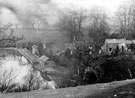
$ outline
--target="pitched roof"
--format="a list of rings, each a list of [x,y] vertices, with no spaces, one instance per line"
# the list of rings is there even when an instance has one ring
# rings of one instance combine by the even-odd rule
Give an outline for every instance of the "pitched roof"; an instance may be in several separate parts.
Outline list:
[[[105,44],[116,44],[114,43],[118,44],[121,43],[132,44],[130,43],[135,42],[135,40],[131,40],[121,39],[106,39],[105,42]]]

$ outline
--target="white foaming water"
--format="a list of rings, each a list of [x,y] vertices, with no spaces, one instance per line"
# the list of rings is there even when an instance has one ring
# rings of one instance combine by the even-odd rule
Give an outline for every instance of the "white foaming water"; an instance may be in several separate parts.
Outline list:
[[[20,61],[23,62],[22,64],[20,63],[19,58],[16,57],[16,58],[9,56],[7,58],[0,60],[1,63],[0,68],[0,73],[1,71],[0,75],[4,80],[4,76],[6,80],[6,78],[11,78],[9,79],[8,79],[7,83],[10,82],[12,83],[10,84],[15,83],[17,83],[24,84],[26,80],[26,77],[31,74],[30,73],[32,70],[32,68],[30,64],[26,64],[26,62]]]
[[[29,87],[29,83],[32,75],[33,77],[31,81],[33,81],[33,84],[30,90],[34,90],[36,87],[37,91],[39,88],[40,90],[45,89],[56,89],[56,83],[53,81],[48,81],[44,80],[39,71],[38,71],[34,69],[33,69],[32,65],[28,63],[27,59],[25,57],[13,56],[8,56],[1,58],[0,59],[0,85],[2,85],[6,84],[7,86],[11,86],[15,84],[17,86],[16,88],[25,86],[28,87]]]

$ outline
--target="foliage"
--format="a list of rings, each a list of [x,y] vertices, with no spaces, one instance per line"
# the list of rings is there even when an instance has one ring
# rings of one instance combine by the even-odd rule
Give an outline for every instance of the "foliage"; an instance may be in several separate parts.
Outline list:
[[[133,54],[131,55],[120,55],[116,57],[112,57],[108,59],[109,58],[107,58],[105,63],[100,66],[104,69],[104,74],[100,80],[100,82],[107,82],[114,81],[118,80],[117,81],[121,80],[130,79],[135,77],[135,72],[134,74],[135,70],[134,65],[135,58],[134,60],[134,56]]]
[[[113,33],[109,35],[108,34],[108,39],[120,39],[124,37],[119,33]]]
[[[77,47],[74,51],[73,49],[73,54],[67,53],[69,54],[64,53],[63,55],[56,55],[47,50],[42,50],[42,54],[41,52],[42,56],[43,54],[49,57],[56,65],[56,67],[61,67],[65,69],[70,73],[66,74],[64,73],[62,74],[61,71],[59,77],[55,77],[60,79],[62,80],[58,80],[62,83],[60,87],[67,87],[80,85],[96,83],[102,83],[114,81],[119,80],[123,80],[133,78],[135,77],[135,72],[134,63],[135,59],[134,58],[134,54],[122,54],[115,56],[111,56],[101,55],[96,52],[97,50],[93,47],[94,48],[89,48],[89,45],[84,45]],[[68,78],[63,80],[63,78],[64,77],[68,77]],[[64,76],[62,77],[61,78],[61,74]]]
[[[68,56],[55,56],[53,60],[57,63],[58,67],[60,65],[65,67],[69,69],[67,70],[71,69],[70,72],[71,72],[70,79],[76,81],[76,84],[74,85],[80,85],[96,83],[103,83],[107,82],[116,81],[134,78],[135,76],[135,72],[134,63],[135,59],[134,58],[134,54],[123,54],[116,56],[109,56],[97,54],[94,50],[88,50],[90,49],[87,47],[83,48],[82,46],[81,48],[74,50],[73,54]],[[89,51],[92,51],[92,54],[88,54],[91,52]],[[70,84],[69,86],[71,86]]]

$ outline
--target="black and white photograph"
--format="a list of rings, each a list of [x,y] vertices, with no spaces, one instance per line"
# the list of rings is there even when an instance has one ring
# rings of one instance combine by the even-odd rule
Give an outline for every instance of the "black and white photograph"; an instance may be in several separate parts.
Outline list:
[[[135,0],[0,0],[0,98],[135,98]]]

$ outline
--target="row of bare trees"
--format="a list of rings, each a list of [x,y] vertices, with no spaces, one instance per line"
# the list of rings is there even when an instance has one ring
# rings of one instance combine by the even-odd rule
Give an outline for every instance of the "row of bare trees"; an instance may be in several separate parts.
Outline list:
[[[75,10],[69,9],[65,9],[59,10],[58,16],[58,22],[56,23],[59,28],[62,32],[64,31],[67,33],[64,33],[67,38],[68,38],[70,42],[76,41],[85,40],[84,35],[84,33],[88,33],[88,36],[93,39],[94,44],[96,44],[98,48],[99,47],[100,47],[104,41],[108,36],[108,35],[110,32],[119,34],[120,38],[126,38],[131,39],[135,38],[135,13],[134,15],[135,7],[135,0],[126,0],[129,2],[123,2],[123,3],[119,8],[115,14],[115,17],[113,17],[113,21],[112,22],[112,18],[108,13],[107,15],[106,11],[101,8],[95,7],[93,8],[89,11],[83,9]],[[29,12],[25,18],[26,18],[25,21],[26,27],[30,28],[34,30],[42,28],[44,28],[49,25],[48,24],[47,19],[47,15],[44,14],[38,10],[35,12]],[[0,30],[1,34],[4,34],[1,32],[6,31],[4,30],[9,28],[8,27],[4,27],[4,29],[2,27]],[[8,37],[9,40],[9,36],[11,37],[12,33],[11,33]],[[15,38],[13,37],[11,38],[13,39]],[[3,35],[0,36],[3,37]],[[116,37],[118,37],[117,34]],[[109,25],[112,24],[114,25]],[[5,38],[5,35],[4,36]]]
[[[62,11],[60,11],[59,16],[59,21],[58,25],[61,31],[65,31],[64,30],[68,33],[66,33],[67,37],[69,37],[69,39],[72,43],[75,39],[76,41],[79,37],[81,39],[83,34],[82,34],[83,32],[82,31],[83,27],[82,29],[82,24],[85,20],[87,18],[85,10],[79,10],[77,11],[73,10],[65,9]]]
[[[10,24],[6,24],[8,25],[3,25],[5,26],[1,25],[0,28],[0,47],[15,47],[16,46],[16,42],[23,39],[23,35],[19,37],[15,36],[14,33],[14,29],[10,28],[12,25]]]
[[[25,17],[27,18],[25,19],[24,20],[26,27],[27,28],[31,28],[33,30],[39,29],[43,29],[45,27],[49,25],[46,18],[48,16],[45,14],[43,14],[38,10],[34,12],[29,12]]]
[[[1,15],[2,14],[0,9],[0,48],[3,47],[15,47],[16,46],[16,42],[23,39],[23,35],[19,37],[18,37],[14,35],[14,29],[11,27],[14,26],[10,23],[9,23],[5,25],[2,24],[2,20]]]
[[[135,13],[134,15],[135,7],[135,0],[128,0],[124,2],[122,2],[122,3],[114,14],[114,16],[111,16],[107,11],[102,8],[98,7],[94,7],[90,10],[89,11],[84,9],[62,9],[58,11],[58,21],[56,24],[57,26],[63,34],[67,37],[70,42],[86,40],[86,36],[92,39],[95,45],[99,48],[103,45],[105,39],[108,38],[121,38],[134,39],[135,37]],[[47,15],[46,15],[41,12],[37,10],[36,12],[29,12],[26,18],[25,24],[30,28],[34,30],[42,28],[46,28],[49,25],[47,19]],[[53,17],[57,17],[57,14],[56,16]]]
[[[134,14],[135,10],[135,0],[126,0],[128,1],[122,3],[124,4],[120,6],[116,14],[116,18],[117,22],[116,24],[118,32],[122,35],[120,36],[130,39],[135,38],[135,12]]]
[[[59,20],[57,24],[61,31],[66,31],[66,35],[69,39],[71,42],[81,40],[86,40],[84,39],[83,39],[84,33],[86,33],[87,32],[89,37],[93,39],[93,42],[98,46],[96,47],[100,47],[106,38],[114,38],[114,36],[117,38],[121,38],[134,39],[135,37],[135,13],[134,15],[135,9],[135,0],[127,0],[127,3],[126,1],[122,3],[114,14],[114,16],[110,16],[106,11],[101,8],[95,7],[89,11],[83,10],[77,10],[65,9],[60,11],[59,16]],[[111,33],[113,33],[112,35],[111,37]]]
[[[61,31],[66,31],[66,35],[69,39],[72,42],[76,41],[80,41],[85,40],[84,37],[84,33],[89,33],[88,36],[93,39],[93,43],[94,41],[97,45],[101,43],[99,42],[104,42],[104,40],[106,37],[106,36],[110,29],[109,28],[108,19],[107,15],[104,11],[99,8],[93,8],[92,10],[91,8],[90,14],[88,11],[80,9],[81,10],[75,10],[65,9],[60,12],[59,17],[58,27],[59,27]]]

